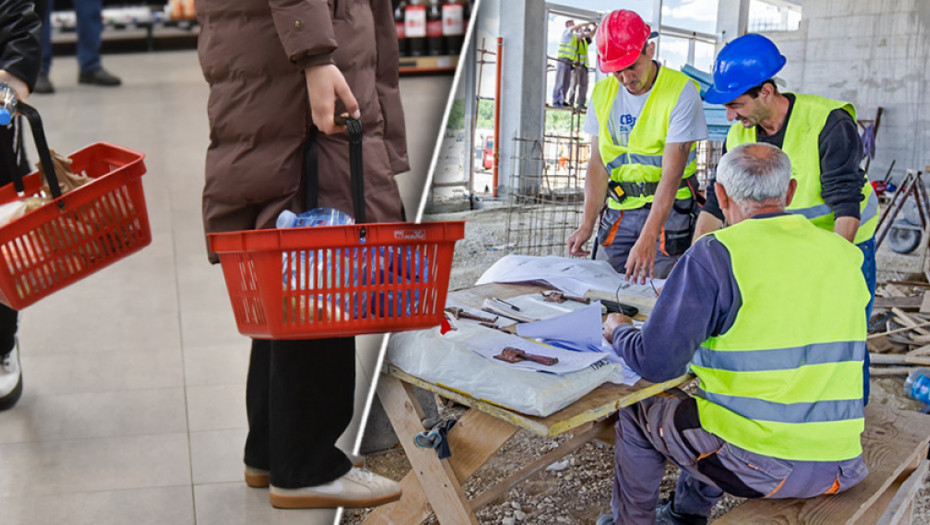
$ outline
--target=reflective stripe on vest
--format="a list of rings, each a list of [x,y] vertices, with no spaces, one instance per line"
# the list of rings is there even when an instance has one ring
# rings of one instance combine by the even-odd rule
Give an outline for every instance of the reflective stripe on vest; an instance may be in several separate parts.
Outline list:
[[[698,408],[702,427],[725,441],[752,452],[784,459],[806,461],[840,461],[861,455],[860,435],[864,425],[862,371],[866,332],[864,310],[870,296],[861,273],[862,251],[842,238],[814,226],[802,216],[789,214],[759,219],[749,219],[714,233],[713,242],[720,242],[727,249],[741,304],[730,329],[705,341],[692,358],[691,369],[699,377]]]
[[[687,83],[693,81],[683,74],[665,67],[660,67],[654,84],[650,91],[641,113],[626,136],[619,131],[621,124],[620,105],[615,103],[619,89],[625,89],[612,74],[596,83],[592,93],[591,102],[599,123],[598,145],[601,158],[612,180],[619,182],[658,182],[662,175],[662,161],[671,113]],[[637,209],[653,201],[654,195],[625,198],[621,204],[610,198],[608,205],[613,209]],[[682,178],[692,176],[696,170],[695,144],[692,148]],[[691,195],[689,188],[680,188],[676,195],[677,199],[688,199]]]
[[[707,368],[739,372],[750,372],[795,369],[798,363],[805,363],[809,365],[849,361],[863,362],[867,345],[858,342],[854,344],[830,342],[832,343],[816,343],[802,346],[782,348],[773,350],[719,351],[704,348],[693,356],[692,364]]]
[[[643,155],[625,152],[619,155],[605,165],[606,169],[611,172],[618,167],[627,164],[639,164],[647,166],[652,166],[661,168],[663,155]],[[696,153],[693,148],[689,153],[688,162],[696,162]]]
[[[799,181],[794,198],[787,211],[805,216],[817,226],[830,231],[834,229],[835,219],[832,211],[821,197],[819,137],[830,113],[836,109],[844,109],[855,119],[855,109],[851,104],[814,95],[795,94],[795,100],[785,133],[782,149],[789,156],[792,166],[792,177]],[[857,245],[873,237],[878,218],[878,200],[866,176],[862,189],[863,199],[860,203],[860,224],[854,240]],[[740,144],[757,141],[756,126],[748,129],[738,122],[731,125],[726,142],[728,152]]]

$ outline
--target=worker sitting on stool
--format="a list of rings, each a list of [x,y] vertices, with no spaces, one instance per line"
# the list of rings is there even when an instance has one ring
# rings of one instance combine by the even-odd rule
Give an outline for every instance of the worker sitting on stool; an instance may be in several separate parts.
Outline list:
[[[862,313],[870,296],[859,269],[864,255],[851,243],[786,210],[797,188],[787,154],[769,144],[747,144],[733,148],[719,163],[715,190],[729,227],[700,238],[683,256],[671,274],[647,323],[639,330],[624,315],[612,314],[605,324],[605,336],[630,367],[651,382],[667,381],[684,373],[689,366],[701,382],[694,398],[675,389],[672,396],[657,396],[620,410],[617,426],[612,516],[602,516],[599,524],[705,523],[713,505],[726,492],[745,498],[805,498],[845,491],[867,476],[860,439],[865,424],[862,398],[862,367],[867,327]],[[682,469],[671,500],[657,509],[658,495],[667,458]]]

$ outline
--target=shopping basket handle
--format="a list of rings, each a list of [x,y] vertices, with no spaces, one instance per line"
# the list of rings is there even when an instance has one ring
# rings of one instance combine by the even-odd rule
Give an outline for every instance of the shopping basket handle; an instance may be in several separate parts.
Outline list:
[[[354,213],[355,222],[358,224],[367,222],[365,202],[363,172],[363,129],[360,121],[352,118],[336,117],[336,121],[346,125],[349,136],[349,154]],[[312,126],[310,132],[308,146],[305,151],[306,197],[306,204],[308,209],[316,208],[318,204],[318,190],[319,186],[317,128]]]
[[[48,181],[50,190],[54,199],[58,200],[59,209],[64,207],[64,202],[58,199],[62,195],[49,149],[47,144],[41,119],[37,110],[33,107],[19,100],[17,107],[19,113],[26,117],[30,124],[30,127],[38,153],[41,162],[45,173],[46,180]],[[23,192],[24,188],[21,176],[17,170],[14,174],[14,188],[19,192]]]

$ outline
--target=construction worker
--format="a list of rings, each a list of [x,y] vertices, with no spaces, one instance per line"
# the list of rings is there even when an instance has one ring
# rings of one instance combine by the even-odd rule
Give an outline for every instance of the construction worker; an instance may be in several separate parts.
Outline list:
[[[706,94],[707,102],[726,105],[728,120],[738,120],[730,127],[724,151],[744,143],[765,142],[783,149],[792,161],[793,175],[798,181],[798,194],[787,211],[803,215],[821,228],[835,232],[858,246],[864,255],[862,271],[872,298],[866,308],[866,318],[870,318],[876,285],[875,232],[878,216],[878,201],[866,176],[859,166],[863,154],[853,104],[813,95],[780,93],[772,79],[782,68],[786,61],[772,41],[759,34],[746,34],[727,44],[717,57],[714,68],[714,84]],[[720,228],[724,218],[712,191],[708,191],[708,200],[698,218],[695,237]],[[868,401],[868,355],[866,354],[864,400]]]
[[[599,69],[611,75],[595,84],[583,131],[592,135],[592,150],[585,182],[585,199],[582,225],[566,240],[569,253],[574,256],[590,255],[583,247],[593,233],[606,197],[610,197],[597,229],[597,256],[609,261],[615,270],[642,284],[654,277],[666,277],[677,259],[690,245],[694,224],[693,176],[697,167],[693,142],[707,138],[707,127],[696,85],[682,73],[660,66],[654,59],[656,43],[647,40],[655,34],[635,12],[619,9],[606,15],[598,27],[596,35]]]
[[[554,107],[561,108],[565,106],[566,94],[570,84],[572,71],[577,51],[578,41],[578,36],[574,29],[575,24],[574,20],[567,20],[565,23],[565,28],[562,34],[558,50],[555,80],[552,97],[552,104]]]
[[[575,27],[577,33],[577,45],[571,77],[571,85],[568,91],[567,100],[567,105],[571,107],[575,107],[580,111],[586,110],[589,66],[588,57],[588,47],[595,32],[598,25],[589,22]]]
[[[670,396],[657,396],[620,410],[616,433],[615,460],[616,473],[612,501],[613,516],[603,516],[597,523],[648,524],[703,524],[723,492],[746,498],[805,498],[845,491],[867,476],[860,439],[864,427],[861,382],[867,327],[862,312],[870,296],[860,273],[862,254],[855,246],[784,208],[800,190],[787,155],[773,145],[752,143],[734,147],[719,163],[715,192],[729,227],[700,238],[677,263],[642,330],[633,327],[629,318],[615,313],[606,320],[604,335],[629,366],[651,382],[674,379],[689,369],[701,380],[693,398],[676,389]],[[671,500],[656,509],[667,458],[682,470]]]

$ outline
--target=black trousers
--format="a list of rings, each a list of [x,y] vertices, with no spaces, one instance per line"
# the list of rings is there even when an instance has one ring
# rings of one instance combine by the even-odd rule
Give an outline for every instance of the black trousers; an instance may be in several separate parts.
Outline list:
[[[244,462],[251,467],[270,470],[270,484],[282,488],[297,488],[324,484],[339,478],[351,469],[351,461],[334,444],[347,427],[352,417],[355,393],[355,338],[335,338],[310,340],[253,340],[252,345],[246,395],[249,432],[245,447]]]
[[[0,126],[0,186],[10,184],[13,179],[13,170],[17,170],[24,175],[29,172],[28,164],[22,144],[22,129],[18,117],[10,127]],[[6,356],[13,348],[18,327],[17,318],[17,312],[5,305],[0,304],[0,357]],[[17,147],[14,152],[14,141]]]

